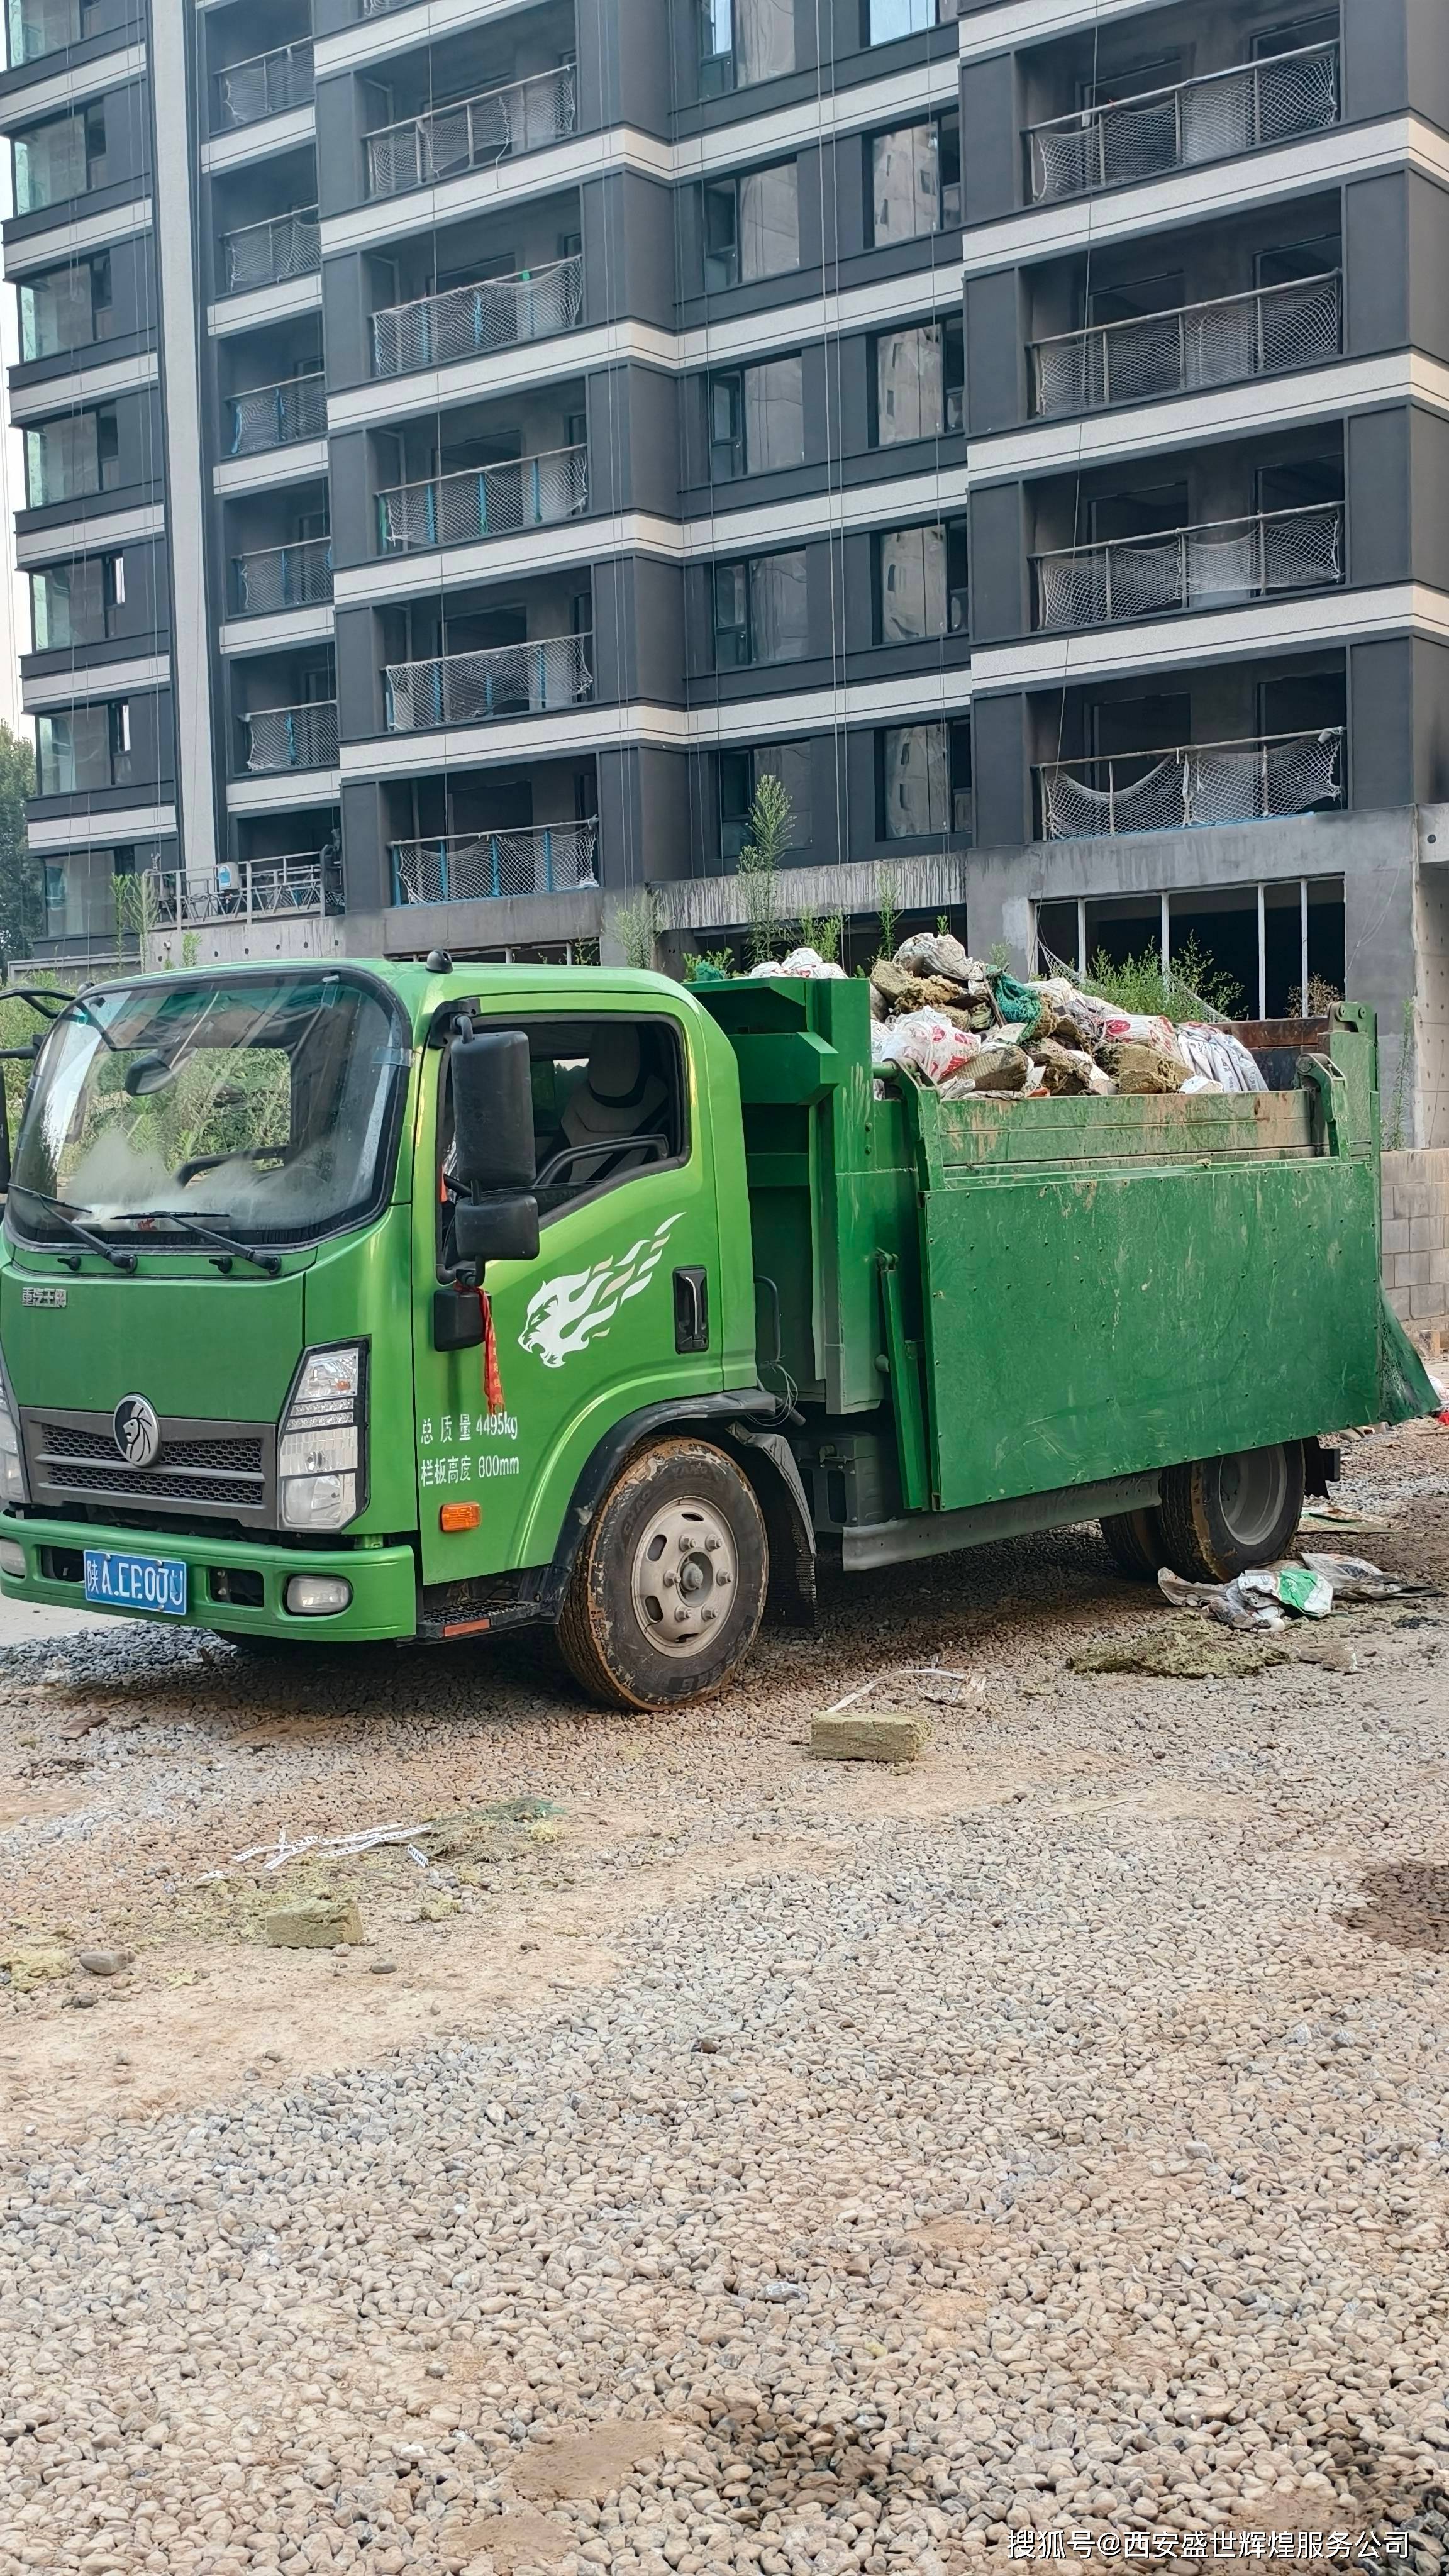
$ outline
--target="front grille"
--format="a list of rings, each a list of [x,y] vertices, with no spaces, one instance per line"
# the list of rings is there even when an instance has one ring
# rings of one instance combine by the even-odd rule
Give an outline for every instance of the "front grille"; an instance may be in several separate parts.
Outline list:
[[[259,1483],[264,1473],[262,1441],[260,1437],[168,1440],[163,1445],[162,1462],[148,1474],[148,1479],[160,1473],[191,1469]],[[64,1460],[92,1460],[116,1473],[126,1473],[109,1430],[103,1433],[65,1423],[40,1422],[37,1427],[41,1442],[40,1457],[52,1463]]]
[[[154,1466],[140,1471],[118,1455],[109,1414],[26,1412],[22,1426],[32,1498],[42,1507],[84,1497],[103,1511],[110,1504],[146,1509],[178,1504],[257,1525],[269,1525],[274,1517],[275,1434],[272,1425],[236,1425],[177,1418],[161,1420],[161,1449]]]

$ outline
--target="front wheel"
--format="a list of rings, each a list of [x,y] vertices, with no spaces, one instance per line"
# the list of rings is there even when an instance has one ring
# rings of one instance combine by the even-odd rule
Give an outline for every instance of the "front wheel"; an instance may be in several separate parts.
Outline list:
[[[1277,1561],[1292,1543],[1303,1508],[1304,1465],[1301,1441],[1239,1452],[1170,1469],[1162,1477],[1160,1515],[1171,1568],[1188,1579],[1205,1582],[1227,1582],[1245,1569]]]
[[[651,1446],[627,1464],[605,1496],[580,1548],[557,1625],[559,1647],[572,1673],[589,1695],[614,1706],[644,1710],[674,1707],[721,1687],[752,1645],[763,1613],[768,1579],[768,1548],[763,1516],[749,1481],[723,1452],[702,1441],[676,1437]]]

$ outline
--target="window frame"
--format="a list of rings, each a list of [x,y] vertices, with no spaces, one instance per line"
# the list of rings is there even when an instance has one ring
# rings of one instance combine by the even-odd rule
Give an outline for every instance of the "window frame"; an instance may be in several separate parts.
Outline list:
[[[879,840],[897,842],[955,840],[974,841],[974,768],[970,718],[969,713],[920,718],[902,725],[880,727],[875,735]],[[946,773],[946,820],[938,825],[929,823],[922,829],[894,832],[889,829],[888,776],[888,742],[911,732],[923,735],[938,732],[945,735]],[[968,802],[968,819],[963,826],[956,822],[957,799],[964,797]],[[958,765],[965,770],[965,784],[958,784]],[[964,763],[958,758],[964,747]]]
[[[691,1056],[682,1021],[666,1009],[566,1012],[560,1009],[507,1015],[455,1003],[447,1007],[450,1020],[460,1008],[476,1008],[488,1031],[529,1033],[549,1028],[578,1029],[582,1024],[647,1026],[665,1032],[671,1053],[672,1121],[680,1146],[673,1154],[596,1182],[552,1209],[539,1209],[540,1237],[557,1221],[634,1182],[688,1167],[693,1157],[697,1135],[691,1113]],[[450,1118],[452,1042],[445,1046],[439,1076],[434,1124],[435,1268],[440,1281],[452,1275],[443,1268],[450,1206],[442,1190],[443,1167],[451,1136]],[[621,1150],[627,1148],[628,1138],[619,1139]]]
[[[877,249],[893,247],[903,242],[931,239],[961,226],[963,213],[960,109],[947,107],[922,116],[912,116],[893,126],[876,129],[865,138],[870,247]],[[917,226],[911,233],[881,234],[877,224],[877,196],[876,153],[880,145],[923,130],[932,136],[936,162],[934,220],[929,226]],[[948,129],[953,129],[955,176],[949,181],[941,175],[947,155],[942,145]],[[953,186],[955,193],[955,211],[947,215],[945,198]]]
[[[751,475],[796,472],[808,461],[808,444],[805,432],[805,399],[803,351],[787,350],[769,357],[709,371],[704,378],[710,484],[739,481]],[[751,456],[748,423],[750,403],[747,379],[769,368],[776,368],[791,364],[800,371],[800,456],[790,464],[756,463]],[[718,394],[726,393],[735,425],[727,437],[715,434],[715,405]],[[737,454],[739,462],[730,473],[716,471],[716,453],[727,446]]]
[[[943,311],[917,320],[896,323],[872,337],[871,402],[871,450],[875,450],[965,434],[965,382],[964,315]],[[941,334],[941,417],[936,427],[920,429],[902,437],[882,438],[881,372],[882,354],[888,342],[935,331]],[[950,419],[954,397],[957,416],[954,425]]]
[[[872,532],[873,643],[880,649],[908,649],[916,645],[953,641],[969,642],[969,523],[965,515],[904,522]],[[938,530],[943,540],[943,585],[948,623],[942,628],[913,637],[887,637],[884,632],[884,603],[885,599],[883,549],[888,540],[927,534]],[[964,603],[960,624],[952,623],[952,608],[958,597]],[[953,583],[951,577],[953,549],[957,552],[961,580]]]
[[[803,546],[762,550],[758,553],[721,560],[710,567],[713,653],[713,667],[716,672],[746,669],[773,669],[809,658],[808,613],[808,549]],[[760,649],[754,580],[760,567],[796,557],[802,566],[807,623],[805,642],[800,653],[766,655]],[[739,582],[741,616],[723,625],[720,616],[720,579],[724,574]],[[719,647],[721,634],[743,634],[745,651],[734,659],[721,659]]]
[[[708,295],[795,274],[799,268],[799,155],[787,154],[750,167],[703,180],[700,185],[701,255],[704,293]],[[753,180],[767,179],[786,170],[792,175],[795,225],[795,258],[779,266],[747,271],[744,262],[745,228],[744,192]],[[711,207],[728,209],[729,241],[717,249],[710,248]],[[729,268],[729,274],[711,276],[711,261]]]
[[[722,866],[727,872],[737,869],[738,849],[728,849],[725,836],[734,829],[747,830],[749,809],[763,773],[759,765],[762,759],[792,751],[802,754],[810,770],[813,737],[808,735],[751,745],[724,747],[715,754],[715,802],[718,830],[718,846]],[[748,787],[740,813],[726,813],[724,788],[729,764],[744,763]],[[810,803],[803,817],[806,828],[804,836],[786,846],[793,851],[814,847],[814,781],[810,781]],[[797,824],[802,819],[792,797]]]

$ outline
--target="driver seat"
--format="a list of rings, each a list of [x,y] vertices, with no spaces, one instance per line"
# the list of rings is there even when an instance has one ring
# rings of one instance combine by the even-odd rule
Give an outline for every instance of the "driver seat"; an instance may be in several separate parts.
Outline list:
[[[606,1178],[613,1180],[657,1157],[659,1151],[645,1140],[660,1135],[669,1087],[659,1075],[646,1068],[640,1030],[635,1024],[624,1020],[598,1033],[583,1077],[570,1096],[561,1118],[561,1139],[567,1147],[599,1149],[572,1153],[566,1171],[567,1194],[576,1196]],[[629,1139],[642,1140],[631,1150]]]

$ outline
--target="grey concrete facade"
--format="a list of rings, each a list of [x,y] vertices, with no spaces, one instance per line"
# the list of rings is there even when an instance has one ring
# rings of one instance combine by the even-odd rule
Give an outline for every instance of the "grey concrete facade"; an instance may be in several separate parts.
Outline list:
[[[329,909],[353,949],[572,952],[652,887],[665,955],[726,940],[742,917],[733,874],[751,791],[768,768],[791,795],[799,908],[868,918],[886,896],[1026,958],[1192,941],[1255,1011],[1310,981],[1350,988],[1418,1038],[1411,1124],[1433,1142],[1449,928],[1439,923],[1436,811],[1449,792],[1449,29],[1441,0],[970,0],[939,20],[929,0],[391,0],[166,0],[46,0],[0,86],[18,186],[4,245],[23,325],[11,396],[28,455],[16,540],[38,604],[23,676],[43,763],[31,832],[49,867],[55,954],[114,944],[116,872],[170,881],[176,929],[248,906]]]

